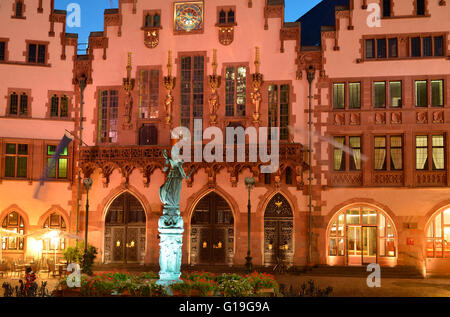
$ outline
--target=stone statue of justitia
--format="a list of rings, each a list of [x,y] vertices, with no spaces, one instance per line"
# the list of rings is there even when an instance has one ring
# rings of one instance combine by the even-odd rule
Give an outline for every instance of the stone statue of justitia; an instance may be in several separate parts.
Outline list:
[[[163,153],[165,160],[165,166],[163,170],[165,172],[170,168],[166,182],[160,187],[159,192],[160,199],[164,206],[162,215],[158,222],[158,229],[160,233],[160,257],[159,261],[160,265],[160,278],[157,282],[157,284],[166,286],[178,282],[182,282],[179,280],[182,255],[181,247],[182,247],[183,220],[180,214],[179,206],[180,202],[182,183],[183,179],[188,179],[194,170],[187,177],[183,168],[183,162],[179,156],[180,149],[175,145],[172,149],[172,157],[169,157],[165,149]]]
[[[193,169],[187,177],[183,168],[183,162],[179,155],[180,149],[175,145],[172,149],[172,157],[169,157],[165,149],[163,153],[165,160],[165,166],[163,170],[165,172],[170,168],[166,182],[160,187],[159,192],[160,199],[164,206],[163,215],[160,220],[160,225],[167,227],[178,227],[177,225],[181,220],[179,206],[180,202],[182,183],[183,179],[189,179],[193,171]]]

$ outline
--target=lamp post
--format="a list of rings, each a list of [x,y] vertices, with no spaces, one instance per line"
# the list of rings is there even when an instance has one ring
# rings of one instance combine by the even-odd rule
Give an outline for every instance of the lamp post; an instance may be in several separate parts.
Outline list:
[[[88,178],[86,178],[83,180],[83,184],[86,190],[86,206],[85,225],[85,241],[84,256],[84,260],[86,260],[87,253],[88,239],[88,222],[89,204],[89,200],[88,195],[90,187],[91,189],[92,183],[92,179]]]
[[[255,179],[252,177],[246,177],[245,180],[245,184],[248,190],[248,248],[246,260],[246,267],[249,272],[251,272],[252,268],[252,260],[250,248],[251,223],[251,205],[250,194],[255,184]]]
[[[313,66],[309,66],[307,73],[307,79],[309,83],[309,97],[308,95],[309,102],[309,106],[308,110],[309,118],[308,124],[309,132],[308,159],[309,166],[308,171],[309,196],[309,202],[308,206],[309,210],[309,228],[308,235],[309,233],[308,242],[308,264],[312,264],[312,169],[311,165],[312,161],[312,83],[315,77],[315,70]]]
[[[82,143],[83,120],[83,115],[84,95],[84,91],[86,87],[86,78],[83,74],[79,80],[78,79],[78,83],[80,90],[80,114],[79,131],[78,154],[78,165],[79,163],[79,159]],[[77,190],[76,213],[76,233],[78,236],[79,230],[79,217],[80,203],[81,181],[81,172],[79,168],[78,169]]]

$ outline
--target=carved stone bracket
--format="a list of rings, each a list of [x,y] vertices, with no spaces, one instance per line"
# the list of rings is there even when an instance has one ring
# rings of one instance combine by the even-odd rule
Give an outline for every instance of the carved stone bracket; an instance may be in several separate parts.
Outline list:
[[[402,113],[400,112],[392,112],[391,115],[391,123],[394,124],[401,124],[402,122]]]
[[[386,124],[386,113],[381,112],[377,112],[375,115],[375,124]]]
[[[444,123],[444,111],[440,110],[441,111],[434,111],[433,114],[433,123]]]
[[[428,113],[426,112],[417,112],[416,115],[416,122],[422,124],[427,124],[428,122]]]
[[[336,113],[334,116],[334,125],[345,125],[345,114],[343,113]]]
[[[359,113],[351,113],[350,116],[350,125],[360,125],[361,123],[361,114]]]
[[[231,45],[234,40],[234,26],[219,26],[218,29],[219,42],[223,45],[226,46]]]

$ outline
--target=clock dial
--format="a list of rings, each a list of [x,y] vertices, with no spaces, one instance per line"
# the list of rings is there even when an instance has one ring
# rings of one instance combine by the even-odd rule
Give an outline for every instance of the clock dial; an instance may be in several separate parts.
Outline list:
[[[182,3],[175,3],[175,31],[184,31],[188,32],[197,30],[201,30],[203,27],[203,2],[186,2]]]

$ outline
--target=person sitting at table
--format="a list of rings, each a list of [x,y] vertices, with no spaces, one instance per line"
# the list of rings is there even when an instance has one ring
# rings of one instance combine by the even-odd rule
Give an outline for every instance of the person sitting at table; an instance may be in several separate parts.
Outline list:
[[[36,280],[36,276],[34,272],[33,272],[31,267],[27,267],[26,270],[25,278],[26,282],[25,287],[25,292],[28,293],[28,291],[32,283]]]

